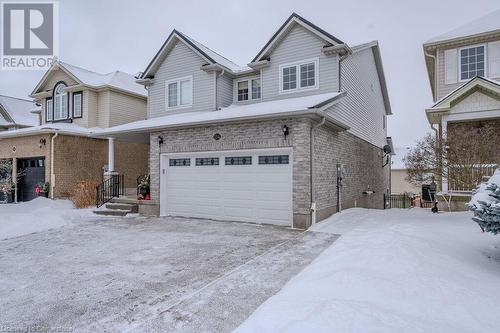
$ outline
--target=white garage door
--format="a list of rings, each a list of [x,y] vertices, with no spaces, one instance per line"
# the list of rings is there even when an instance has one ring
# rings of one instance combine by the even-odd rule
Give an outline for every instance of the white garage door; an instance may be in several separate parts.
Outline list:
[[[161,215],[206,218],[220,220],[240,221],[286,225],[290,226],[292,222],[292,161],[290,149],[277,149],[273,150],[258,150],[171,154],[163,154],[161,160]]]

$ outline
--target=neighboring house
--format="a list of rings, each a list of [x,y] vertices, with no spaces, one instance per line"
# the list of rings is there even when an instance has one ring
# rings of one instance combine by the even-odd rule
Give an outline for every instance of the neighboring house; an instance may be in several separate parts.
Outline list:
[[[451,137],[455,131],[470,133],[473,141],[475,132],[487,124],[496,127],[500,132],[500,10],[490,14],[430,40],[423,45],[425,57],[434,103],[426,112],[429,121],[439,138]],[[500,163],[500,153],[492,153],[487,165],[482,165],[481,171],[487,176],[492,174],[496,164]],[[441,186],[442,192],[470,192],[471,188],[463,188],[449,183],[447,179],[443,179]],[[491,142],[491,147],[500,147],[500,142]]]
[[[51,197],[61,197],[68,196],[79,181],[102,182],[104,171],[118,171],[125,175],[125,187],[135,188],[137,176],[147,173],[148,144],[120,142],[114,150],[116,161],[114,165],[108,166],[108,141],[89,137],[92,131],[146,118],[147,95],[144,88],[136,83],[134,76],[118,71],[107,74],[99,74],[62,62],[56,62],[45,74],[30,95],[37,104],[42,106],[41,115],[41,124],[29,123],[32,127],[0,132],[0,158],[13,159],[13,177],[22,172],[15,190],[15,198],[20,201],[30,200],[35,197],[34,188],[37,183],[49,183]],[[19,106],[18,112],[27,117],[30,107],[26,106],[22,111]]]
[[[421,193],[421,188],[409,182],[407,178],[408,173],[403,160],[407,152],[405,148],[395,148],[394,155],[392,156],[391,175],[391,194],[417,194],[417,195]]]
[[[386,144],[386,116],[391,114],[378,42],[350,46],[296,14],[292,14],[247,66],[239,66],[177,30],[172,32],[138,80],[148,88],[148,119],[104,130],[94,134],[118,139],[147,138],[150,142],[150,168],[152,205],[141,205],[140,211],[165,216],[181,216],[277,224],[303,229],[343,208],[355,207],[384,208],[384,194],[389,192],[389,165],[383,166],[384,155],[383,148]],[[343,175],[342,186],[338,187],[338,179]]]
[[[0,131],[11,130],[40,125],[40,109],[34,102],[18,98],[2,95],[0,95]]]

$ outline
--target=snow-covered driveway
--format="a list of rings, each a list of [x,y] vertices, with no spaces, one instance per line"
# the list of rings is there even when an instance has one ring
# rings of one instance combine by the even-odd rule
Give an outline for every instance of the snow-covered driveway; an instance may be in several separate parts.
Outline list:
[[[157,218],[85,218],[61,226],[11,238],[0,240],[0,327],[23,329],[37,325],[44,328],[64,329],[70,327],[76,332],[227,332],[237,327],[263,302],[278,291],[288,281],[337,239],[337,235],[318,233],[305,233],[278,227],[189,219]]]
[[[317,231],[340,233],[344,234],[311,264],[289,282],[279,293],[268,300],[238,329],[237,333],[256,332],[260,333],[275,332],[432,332],[500,332],[500,236],[482,233],[477,224],[471,221],[471,213],[443,213],[435,215],[428,210],[419,209],[407,210],[395,209],[383,211],[358,209],[351,209],[331,217],[328,221],[317,224],[313,229]]]

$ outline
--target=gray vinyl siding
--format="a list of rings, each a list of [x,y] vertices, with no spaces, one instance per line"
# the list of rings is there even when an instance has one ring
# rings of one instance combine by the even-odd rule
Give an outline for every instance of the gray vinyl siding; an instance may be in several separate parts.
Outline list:
[[[217,107],[225,107],[230,105],[233,101],[233,80],[226,75],[222,75],[217,74]]]
[[[167,55],[163,62],[155,74],[154,80],[153,84],[149,87],[149,96],[148,115],[150,118],[164,116],[170,114],[198,111],[209,111],[214,110],[215,104],[214,77],[214,73],[208,73],[200,69],[202,65],[207,64],[204,60],[182,42],[178,41]],[[193,76],[193,102],[192,107],[176,109],[166,109],[166,99],[165,82],[174,79],[185,77]]]
[[[386,112],[381,87],[373,53],[372,48],[368,48],[348,56],[341,64],[341,72],[342,90],[348,94],[336,105],[327,110],[333,117],[347,124],[350,128],[349,132],[362,139],[378,147],[383,147],[386,143],[386,129],[383,128],[383,118]]]
[[[251,86],[251,82],[250,80],[249,87],[249,100],[245,101],[238,101],[237,87],[237,83],[240,81],[248,80],[253,79],[261,79],[260,73],[256,75],[254,74],[251,75],[243,77],[237,77],[239,78],[233,80],[232,91],[232,97],[233,103],[234,103],[238,105],[247,104],[252,104],[262,102],[262,84],[261,87],[261,98],[252,100],[251,97],[252,90]]]
[[[445,50],[465,47],[470,45],[471,46],[479,44],[483,44],[500,40],[498,36],[496,37],[491,37],[473,41],[475,42],[465,41],[457,44],[452,47],[442,48],[437,49],[437,69],[436,73],[437,77],[437,82],[436,101],[442,98],[454,90],[458,88],[463,85],[467,81],[460,81],[460,76],[458,83],[446,84],[445,81],[445,63],[444,54]],[[492,79],[499,80],[499,77],[488,77]],[[487,53],[486,58],[487,62],[489,59]],[[485,66],[488,67],[488,62]]]
[[[263,101],[297,97],[324,93],[338,91],[338,55],[325,56],[321,49],[326,43],[318,37],[301,26],[295,25],[272,52],[270,56],[270,64],[262,70],[262,92]],[[301,61],[309,58],[319,58],[319,89],[293,93],[279,94],[279,65]]]

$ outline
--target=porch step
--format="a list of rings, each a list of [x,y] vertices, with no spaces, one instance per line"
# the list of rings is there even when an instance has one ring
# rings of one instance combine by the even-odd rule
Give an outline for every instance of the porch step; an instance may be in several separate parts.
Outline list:
[[[105,205],[105,209],[94,210],[95,215],[116,216],[125,216],[130,213],[138,213],[138,207],[137,200],[130,198],[121,197],[123,198],[115,198]]]
[[[127,211],[131,213],[138,213],[138,206],[137,204],[123,203],[108,203],[104,206],[108,209],[113,210],[122,210]]]
[[[94,210],[94,214],[98,215],[111,216],[126,216],[131,211],[123,210]]]
[[[117,198],[112,198],[110,201],[110,203],[131,204],[137,205],[138,201],[136,197],[134,196],[121,196]]]

